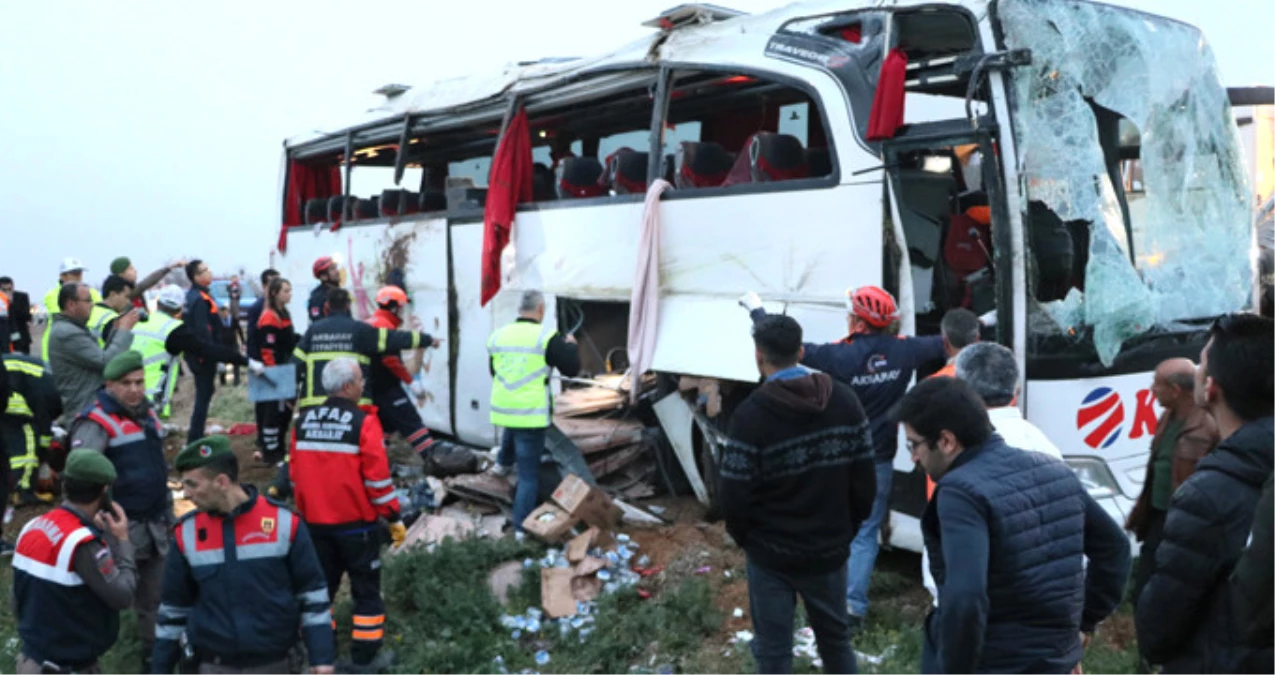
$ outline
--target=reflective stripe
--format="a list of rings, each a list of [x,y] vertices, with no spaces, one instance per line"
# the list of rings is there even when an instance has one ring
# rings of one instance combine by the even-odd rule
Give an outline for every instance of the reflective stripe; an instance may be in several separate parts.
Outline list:
[[[343,454],[359,454],[359,445],[339,442],[317,441],[311,441],[298,439],[296,443],[295,451],[317,452]]]
[[[551,370],[546,366],[530,373],[519,379],[511,382],[498,373],[494,376],[498,382],[508,390],[516,390],[531,383],[540,378],[547,377]]]
[[[116,447],[136,442],[140,442],[145,440],[145,432],[143,431],[119,435],[114,437],[109,440],[108,445],[110,447]]]
[[[378,330],[378,352],[383,352],[387,351],[388,333],[387,329],[382,328]]]
[[[492,406],[490,408],[491,412],[514,416],[525,416],[546,415],[550,412],[548,408],[528,409],[515,409]]]
[[[372,504],[377,505],[381,505],[386,504],[397,499],[396,494],[392,492],[388,494],[380,497],[375,498],[371,500]]]
[[[364,480],[365,487],[376,489],[390,487],[393,483],[392,479],[386,479],[382,480],[372,481]]]
[[[294,348],[293,354],[294,358],[304,361],[307,360],[307,353],[298,347],[299,348]]]
[[[546,325],[542,329],[542,330],[538,338],[536,348],[543,352],[547,345],[549,338],[555,333],[554,329]]]
[[[374,615],[368,616],[352,615],[352,624],[357,627],[373,628],[384,625],[385,620],[385,615]]]
[[[302,618],[302,626],[323,626],[329,624],[331,621],[330,615],[325,611],[320,612],[308,613],[303,613]]]
[[[374,630],[352,630],[352,639],[358,641],[377,641],[382,640],[384,633],[384,629],[378,629]]]
[[[157,640],[170,640],[175,641],[180,640],[184,627],[180,625],[167,625],[157,623],[155,629],[155,635]]]
[[[292,529],[293,513],[284,507],[278,510],[278,522],[276,532],[277,540],[272,542],[245,544],[239,544],[236,548],[236,557],[240,560],[248,560],[268,558],[279,558],[287,556],[291,545],[290,537]]]
[[[5,369],[11,372],[17,372],[26,374],[38,378],[44,376],[46,372],[45,368],[28,362],[17,360],[4,360],[4,365]]]
[[[100,407],[95,407],[88,415],[89,418],[105,428],[108,433],[112,437],[123,434],[123,426],[103,411]]]
[[[490,354],[513,353],[535,354],[538,355],[543,353],[544,349],[534,346],[530,347],[489,347]]]
[[[314,362],[329,362],[339,358],[351,358],[364,365],[371,365],[371,358],[365,355],[352,352],[313,352],[308,355],[308,360]]]
[[[15,552],[12,565],[16,569],[21,570],[37,578],[57,584],[71,587],[83,585],[83,579],[71,569],[71,559],[78,545],[93,536],[88,527],[80,527],[70,533],[60,545],[58,558],[54,566]],[[24,527],[18,538],[19,542],[34,523],[41,519],[36,519]]]
[[[196,551],[196,532],[195,517],[182,523],[182,541],[183,553],[190,567],[198,567],[225,563],[225,554],[222,548],[204,551]]]
[[[8,400],[7,408],[4,414],[14,416],[33,417],[34,415],[23,395],[17,392],[12,392]]]
[[[189,616],[192,608],[173,605],[165,603],[161,603],[157,611],[158,618],[183,619]]]
[[[329,602],[329,595],[327,589],[319,589],[308,591],[301,593],[296,596],[299,601],[304,604],[325,604]]]
[[[144,366],[167,361],[170,359],[170,355],[166,352],[163,353],[155,354],[145,358],[143,361]]]

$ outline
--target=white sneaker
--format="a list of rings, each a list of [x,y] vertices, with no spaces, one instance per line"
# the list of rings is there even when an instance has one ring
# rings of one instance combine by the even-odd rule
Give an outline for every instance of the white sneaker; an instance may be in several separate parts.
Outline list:
[[[501,477],[508,477],[512,471],[512,467],[497,463],[490,470],[493,475]]]

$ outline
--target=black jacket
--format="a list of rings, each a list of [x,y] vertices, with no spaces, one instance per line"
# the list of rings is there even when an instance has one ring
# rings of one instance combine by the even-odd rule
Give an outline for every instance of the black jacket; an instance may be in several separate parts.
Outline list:
[[[170,333],[165,342],[165,348],[171,355],[185,355],[208,363],[221,362],[245,366],[248,359],[235,348],[216,342],[199,340],[191,330],[189,325],[184,322]]]
[[[1156,557],[1156,567],[1139,598],[1136,619],[1138,643],[1152,663],[1163,664],[1165,672],[1235,672],[1255,651],[1242,643],[1243,627],[1232,624],[1226,580],[1248,541],[1263,485],[1272,472],[1275,449],[1275,425],[1269,416],[1244,425],[1200,462],[1195,473],[1173,494]]]
[[[187,291],[186,302],[183,313],[183,321],[195,338],[201,342],[217,344],[220,324],[215,301],[212,297],[208,288],[195,285]],[[204,358],[194,351],[186,350],[186,358],[193,366],[211,365],[213,362]]]
[[[1234,625],[1240,627],[1243,632],[1241,639],[1242,644],[1255,650],[1250,659],[1239,667],[1240,672],[1269,673],[1275,672],[1275,609],[1272,602],[1275,597],[1275,541],[1273,537],[1273,520],[1275,516],[1275,505],[1272,498],[1273,475],[1267,477],[1257,508],[1249,541],[1229,580]]]
[[[9,310],[9,331],[18,337],[12,339],[13,349],[18,352],[27,353],[31,345],[31,337],[29,324],[32,319],[30,299],[26,292],[14,291]]]
[[[258,333],[258,325],[261,315],[265,308],[266,299],[264,296],[259,298],[250,307],[247,312],[247,329],[245,339],[245,344],[248,357],[252,359],[260,361],[261,357],[260,351],[261,347],[261,339]]]
[[[329,316],[329,310],[327,304],[328,295],[336,286],[330,285],[326,283],[321,283],[310,294],[308,302],[308,312],[309,320],[311,325],[320,320]]]
[[[876,491],[872,444],[867,416],[853,391],[824,373],[788,370],[766,382],[741,403],[732,416],[728,439],[721,452],[719,494],[728,532],[758,565],[776,570],[818,574],[832,571],[844,564],[860,523],[868,517]]]
[[[327,363],[342,357],[352,357],[358,360],[363,372],[365,397],[359,405],[372,404],[373,385],[370,367],[372,359],[379,354],[412,349],[433,342],[431,335],[421,332],[382,329],[356,320],[347,312],[335,313],[310,325],[293,352],[293,358],[297,365],[299,406],[319,405],[329,396],[322,384],[322,372]]]

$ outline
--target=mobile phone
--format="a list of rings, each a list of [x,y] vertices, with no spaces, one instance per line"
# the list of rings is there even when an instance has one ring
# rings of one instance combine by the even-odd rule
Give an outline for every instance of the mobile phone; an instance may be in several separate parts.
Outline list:
[[[108,486],[107,490],[103,495],[100,502],[100,507],[103,512],[113,514],[114,512],[113,492],[112,488]]]

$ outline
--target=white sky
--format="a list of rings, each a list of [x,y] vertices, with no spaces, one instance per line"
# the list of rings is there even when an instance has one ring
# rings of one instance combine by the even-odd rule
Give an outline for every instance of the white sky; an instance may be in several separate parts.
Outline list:
[[[175,257],[202,256],[218,273],[244,265],[252,275],[264,266],[277,235],[280,209],[279,176],[282,139],[352,117],[379,102],[370,92],[388,81],[415,84],[494,69],[509,61],[601,53],[649,32],[639,24],[679,0],[547,0],[539,2],[449,2],[414,0],[356,3],[275,0],[249,3],[97,2],[0,2],[0,97],[0,146],[4,169],[0,177],[0,273],[15,277],[18,287],[39,296],[56,282],[57,263],[65,256],[79,257],[90,269],[86,280],[98,285],[115,255],[130,255],[142,274]],[[1268,0],[1125,0],[1120,3],[1200,25],[1215,49],[1226,85],[1272,84],[1275,79],[1275,5]],[[771,0],[720,0],[719,4],[755,13],[782,5]]]

